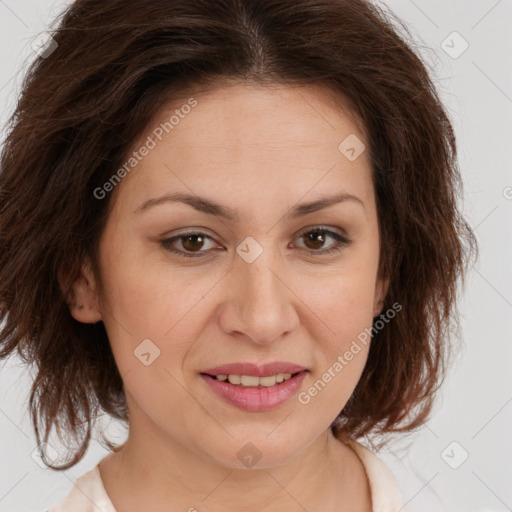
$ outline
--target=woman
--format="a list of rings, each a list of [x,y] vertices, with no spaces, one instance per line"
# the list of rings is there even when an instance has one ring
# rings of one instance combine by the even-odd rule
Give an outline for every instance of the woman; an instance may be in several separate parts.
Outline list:
[[[456,200],[461,188],[453,129],[421,59],[393,27],[390,16],[369,2],[349,0],[165,1],[77,0],[66,10],[49,43],[27,75],[1,157],[0,296],[5,323],[1,327],[1,358],[15,351],[38,368],[30,399],[33,423],[46,465],[62,471],[84,457],[96,416],[103,411],[129,426],[128,438],[121,447],[104,440],[112,452],[79,480],[67,498],[51,511],[198,510],[310,510],[399,511],[404,504],[393,475],[361,439],[418,429],[427,419],[448,362],[447,328],[456,311],[456,286],[477,246],[474,235],[458,210]],[[51,456],[51,427],[70,445],[70,457],[60,465]]]

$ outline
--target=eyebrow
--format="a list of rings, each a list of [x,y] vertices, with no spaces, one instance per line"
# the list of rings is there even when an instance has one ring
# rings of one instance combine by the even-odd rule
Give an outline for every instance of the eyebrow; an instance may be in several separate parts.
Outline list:
[[[238,212],[234,209],[220,204],[210,199],[191,194],[183,193],[177,193],[173,194],[168,194],[155,198],[146,201],[134,211],[134,214],[140,214],[155,206],[167,203],[171,203],[180,202],[188,205],[200,212],[232,221],[239,222],[239,217]],[[286,216],[286,218],[293,219],[310,214],[340,203],[349,201],[360,205],[365,209],[364,202],[359,198],[351,194],[345,193],[341,193],[336,195],[324,197],[314,201],[304,203],[294,206]]]

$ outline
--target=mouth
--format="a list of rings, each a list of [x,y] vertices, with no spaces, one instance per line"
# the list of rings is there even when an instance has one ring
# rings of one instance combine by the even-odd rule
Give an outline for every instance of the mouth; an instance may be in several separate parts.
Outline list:
[[[245,373],[240,372],[240,365],[237,369],[226,370],[225,366],[223,370],[216,369],[205,372],[200,372],[200,376],[214,396],[221,399],[227,404],[242,410],[252,412],[260,412],[275,408],[289,401],[294,394],[298,391],[309,371],[307,369],[295,366],[294,371],[283,372],[281,371],[273,373],[269,369],[261,368],[255,372],[253,367],[252,374],[245,369]],[[283,369],[282,364],[278,369]],[[290,365],[285,369],[291,369]],[[264,375],[254,375],[259,373]],[[219,371],[227,371],[224,373]],[[234,373],[236,371],[241,373]]]

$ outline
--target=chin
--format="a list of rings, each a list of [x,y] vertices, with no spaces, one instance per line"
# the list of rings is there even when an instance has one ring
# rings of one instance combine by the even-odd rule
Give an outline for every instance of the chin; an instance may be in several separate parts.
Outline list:
[[[289,436],[278,439],[264,439],[268,434],[268,430],[263,436],[259,435],[247,436],[242,440],[230,439],[228,449],[221,452],[216,452],[208,451],[208,455],[216,461],[226,467],[232,469],[272,469],[286,464],[302,451],[306,446],[300,444],[298,440],[291,441]]]

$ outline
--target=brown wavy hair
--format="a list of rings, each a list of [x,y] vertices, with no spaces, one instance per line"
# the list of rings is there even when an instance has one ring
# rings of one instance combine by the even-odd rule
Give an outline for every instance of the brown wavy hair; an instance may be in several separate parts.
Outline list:
[[[56,19],[50,33],[58,46],[51,54],[36,58],[27,69],[17,105],[9,118],[0,166],[0,360],[16,351],[24,362],[36,366],[29,405],[38,443],[48,440],[53,426],[72,454],[66,465],[46,464],[54,469],[65,470],[84,458],[99,411],[128,423],[128,415],[123,386],[103,323],[83,324],[72,319],[67,302],[71,283],[80,276],[83,260],[88,258],[97,270],[98,242],[109,213],[109,199],[98,200],[94,194],[123,163],[159,108],[168,100],[231,81],[243,83],[304,85],[324,84],[330,87],[366,127],[382,244],[379,273],[391,279],[383,310],[398,302],[404,309],[373,336],[367,364],[350,400],[330,427],[340,440],[411,431],[427,421],[453,352],[452,327],[460,327],[457,308],[458,278],[463,281],[471,255],[478,254],[477,239],[456,205],[463,186],[456,158],[456,141],[452,125],[424,62],[406,26],[389,10],[364,0],[96,0],[77,0]],[[102,440],[111,450],[117,447],[103,436]]]

